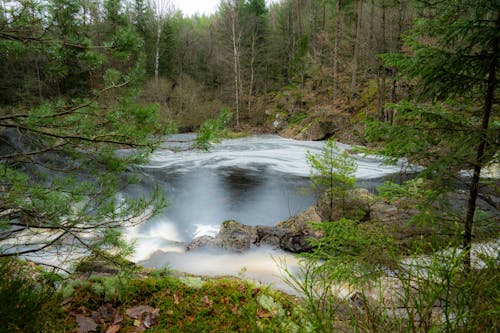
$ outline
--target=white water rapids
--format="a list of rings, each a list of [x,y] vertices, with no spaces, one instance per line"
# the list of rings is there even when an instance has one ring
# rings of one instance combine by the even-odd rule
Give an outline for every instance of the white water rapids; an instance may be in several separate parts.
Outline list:
[[[302,142],[269,135],[222,141],[207,152],[191,151],[173,152],[167,147],[158,150],[152,155],[150,164],[142,167],[144,182],[130,188],[130,195],[147,194],[155,183],[160,186],[169,200],[169,206],[163,214],[127,232],[127,238],[136,243],[136,251],[132,260],[149,267],[167,267],[192,274],[213,275],[239,275],[280,286],[280,272],[275,262],[277,257],[287,261],[289,268],[293,271],[297,261],[294,257],[281,251],[267,248],[254,249],[240,254],[202,249],[195,251],[185,252],[185,244],[196,237],[204,235],[215,235],[224,220],[233,219],[249,225],[274,225],[310,207],[315,200],[315,195],[307,190],[311,171],[306,156],[307,152],[319,154],[325,142]],[[356,175],[358,182],[368,184],[382,177],[399,173],[401,167],[382,165],[381,160],[373,156],[355,156],[358,164]],[[352,148],[347,145],[339,144],[341,150]]]

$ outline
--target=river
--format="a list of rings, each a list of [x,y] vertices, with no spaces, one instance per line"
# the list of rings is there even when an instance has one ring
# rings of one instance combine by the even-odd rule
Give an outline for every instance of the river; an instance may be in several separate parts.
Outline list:
[[[186,252],[184,245],[196,237],[204,235],[215,235],[224,220],[233,219],[249,225],[274,225],[310,207],[316,198],[309,185],[310,168],[306,156],[307,152],[320,153],[325,142],[308,142],[292,140],[270,135],[265,135],[222,141],[207,152],[194,151],[172,152],[172,145],[166,144],[152,154],[150,163],[140,168],[144,181],[128,188],[128,195],[146,194],[157,184],[168,198],[169,205],[162,214],[133,229],[127,231],[127,237],[136,243],[136,252],[132,259],[146,267],[167,267],[189,273],[208,275],[241,275],[267,283],[279,284],[280,271],[274,262],[279,258],[287,261],[292,271],[296,265],[296,259],[287,253],[269,248],[254,249],[240,254],[222,251],[202,250]],[[400,167],[382,165],[379,158],[372,156],[355,156],[358,166],[356,177],[362,186],[372,187],[383,177],[400,173]],[[341,150],[352,148],[347,145],[339,144]]]

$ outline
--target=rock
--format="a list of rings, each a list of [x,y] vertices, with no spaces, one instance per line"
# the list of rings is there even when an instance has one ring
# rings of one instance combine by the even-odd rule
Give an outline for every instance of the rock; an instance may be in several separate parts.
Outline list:
[[[322,221],[336,221],[342,218],[351,219],[361,221],[366,221],[371,218],[370,214],[372,202],[374,201],[373,196],[365,189],[353,189],[347,193],[343,200],[334,198],[333,202],[333,210],[330,205],[331,203],[325,191],[317,200],[316,209]]]
[[[263,246],[280,247],[281,238],[285,235],[286,231],[284,229],[276,227],[257,226],[258,245]]]
[[[309,252],[313,249],[308,240],[313,236],[307,233],[287,233],[280,241],[280,248],[287,251],[294,253],[298,253]]]
[[[188,251],[193,250],[200,248],[207,247],[211,247],[215,246],[215,238],[211,236],[201,236],[194,239],[187,245],[187,249]]]
[[[116,275],[121,271],[123,267],[131,268],[135,268],[137,267],[135,263],[125,260],[123,260],[119,263],[115,263],[98,256],[89,256],[80,262],[77,267],[76,270],[77,273],[93,274],[102,275]]]
[[[310,229],[309,223],[315,223],[323,221],[322,220],[319,214],[316,206],[314,206],[296,215],[289,218],[288,220],[279,222],[277,223],[277,227],[280,227],[290,232],[294,233],[301,232],[306,229]]]
[[[248,226],[233,220],[229,220],[223,222],[220,230],[218,234],[215,238],[215,245],[221,248],[240,251],[241,250],[249,249],[251,245],[255,244],[258,239],[256,227]]]
[[[235,251],[241,251],[246,250],[253,246],[268,246],[277,248],[296,253],[311,251],[311,247],[308,243],[308,239],[312,237],[319,237],[322,235],[312,229],[309,222],[315,223],[321,221],[319,216],[314,207],[311,208],[285,221],[279,222],[276,227],[262,226],[248,226],[233,220],[223,222],[219,233],[216,237],[204,236],[196,238],[187,246],[187,250],[193,250],[204,247],[211,247],[227,249]]]

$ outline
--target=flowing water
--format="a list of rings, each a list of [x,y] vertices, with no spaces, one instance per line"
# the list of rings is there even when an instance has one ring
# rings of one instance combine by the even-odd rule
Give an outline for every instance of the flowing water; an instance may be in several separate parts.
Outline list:
[[[279,271],[275,263],[276,258],[285,258],[293,271],[296,261],[293,257],[281,251],[265,248],[252,250],[242,254],[202,249],[188,252],[184,251],[186,243],[199,236],[216,234],[223,220],[233,219],[248,225],[274,225],[310,207],[315,202],[315,194],[308,189],[311,170],[307,162],[306,153],[320,154],[324,143],[296,141],[275,136],[266,135],[224,141],[216,145],[208,152],[191,151],[173,152],[172,146],[167,144],[153,154],[149,164],[141,168],[143,182],[128,189],[128,195],[148,194],[156,184],[160,186],[169,200],[169,207],[159,216],[127,232],[128,238],[136,242],[136,253],[132,259],[145,266],[170,268],[195,274],[218,275],[235,275],[244,272],[244,276],[268,283],[279,283]],[[401,168],[382,165],[379,158],[369,157],[356,157],[358,165],[356,176],[362,185],[371,187],[385,176],[397,174]],[[350,147],[339,143],[339,148],[343,150]]]

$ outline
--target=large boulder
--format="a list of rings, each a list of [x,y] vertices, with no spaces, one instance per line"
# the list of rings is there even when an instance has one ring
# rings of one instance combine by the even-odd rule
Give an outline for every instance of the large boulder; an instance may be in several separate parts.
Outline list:
[[[258,238],[257,233],[256,227],[248,226],[233,220],[223,221],[220,230],[214,241],[215,246],[226,249],[235,250],[245,250],[250,248],[253,244],[257,243]]]
[[[199,237],[195,239],[187,246],[187,250],[193,250],[205,247],[221,248],[236,251],[241,251],[246,250],[254,246],[268,246],[278,248],[295,253],[311,251],[311,247],[308,243],[308,239],[312,237],[319,237],[322,235],[311,228],[310,223],[320,222],[320,218],[314,207],[313,207],[285,221],[279,222],[275,227],[265,226],[248,226],[233,220],[223,222],[220,230],[216,237],[206,236]]]

